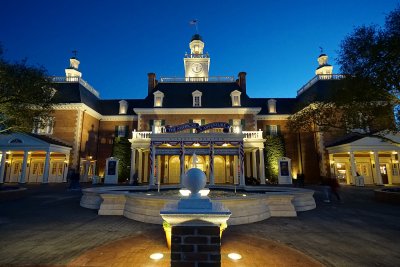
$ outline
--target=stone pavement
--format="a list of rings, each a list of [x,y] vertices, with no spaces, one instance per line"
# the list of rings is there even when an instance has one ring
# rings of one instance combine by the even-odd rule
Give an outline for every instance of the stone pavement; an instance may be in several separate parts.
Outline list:
[[[308,266],[308,261],[315,261],[316,266],[320,263],[326,266],[400,266],[400,206],[373,201],[373,187],[358,188],[347,186],[342,187],[341,193],[344,203],[325,203],[321,200],[323,196],[321,187],[314,186],[317,209],[300,213],[294,218],[271,218],[264,221],[247,225],[231,226],[225,231],[222,240],[222,262],[223,266]],[[148,258],[149,254],[157,251],[166,252],[162,228],[158,226],[136,222],[120,216],[98,216],[95,211],[79,207],[80,192],[67,191],[65,183],[58,185],[29,185],[25,197],[19,199],[0,202],[0,266],[164,266],[168,266],[168,256],[159,262],[151,262]],[[243,260],[236,262],[227,262],[226,254],[234,249],[243,255]],[[252,258],[252,262],[245,263],[248,258]],[[129,253],[136,253],[133,258]]]

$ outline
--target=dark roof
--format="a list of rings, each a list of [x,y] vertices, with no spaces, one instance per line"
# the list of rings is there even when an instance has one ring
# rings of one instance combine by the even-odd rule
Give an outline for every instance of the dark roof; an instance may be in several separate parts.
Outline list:
[[[192,92],[197,90],[202,93],[201,104],[201,108],[221,108],[232,107],[231,96],[230,97],[231,92],[237,90],[242,92],[241,97],[241,107],[253,107],[253,104],[250,98],[243,92],[236,82],[217,83],[207,82],[201,82],[197,83],[159,83],[146,98],[147,103],[152,104],[148,107],[153,107],[153,92],[160,91],[164,93],[163,108],[193,108],[193,99]]]
[[[339,138],[332,142],[326,145],[326,147],[332,147],[341,145],[350,143],[358,140],[363,138],[364,136],[355,133],[351,133],[349,134],[348,134]]]
[[[198,40],[203,41],[202,37],[198,34],[194,34],[191,39],[191,41]]]
[[[295,108],[296,106],[296,99],[294,98],[251,98],[252,106],[260,107],[262,108],[259,114],[260,115],[264,115],[283,114],[291,114]],[[276,100],[276,113],[269,113],[268,108],[268,99],[272,99]]]
[[[88,90],[82,85],[78,83],[55,83],[54,86],[57,91],[54,96],[56,103],[83,103],[87,105],[96,111],[101,113],[101,108],[98,97]]]
[[[65,143],[58,140],[56,140],[48,136],[44,135],[40,135],[31,133],[26,133],[29,135],[33,137],[41,140],[46,142],[50,144],[52,144],[60,146],[69,147],[73,147]]]
[[[99,100],[99,103],[101,107],[101,112],[99,112],[103,115],[119,115],[119,101],[121,101],[121,99],[112,99],[110,100]],[[124,99],[128,104],[127,114],[123,114],[126,115],[136,115],[136,114],[133,110],[133,108],[139,108],[152,107],[153,103],[153,101],[150,102],[144,99]]]
[[[342,81],[340,80],[318,80],[302,93],[296,97],[298,105],[298,108],[302,108],[305,105],[307,105],[311,103],[311,102],[320,101],[326,100],[333,96],[336,90],[335,89],[342,85]]]

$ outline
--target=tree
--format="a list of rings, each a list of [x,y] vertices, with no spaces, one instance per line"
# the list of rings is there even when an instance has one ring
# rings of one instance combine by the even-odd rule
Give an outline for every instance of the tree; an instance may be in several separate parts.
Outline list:
[[[118,173],[119,181],[123,182],[130,179],[129,174],[130,176],[130,172],[131,150],[131,144],[128,139],[129,138],[123,137],[115,137],[114,140],[113,147],[112,156],[119,159],[118,168]]]
[[[338,61],[341,66],[341,72],[345,74],[345,78],[340,81],[335,81],[329,89],[331,93],[324,98],[312,97],[298,107],[299,111],[289,118],[288,125],[295,132],[308,131],[330,131],[335,130],[369,136],[382,136],[389,132],[398,132],[399,128],[397,117],[397,113],[393,112],[393,108],[399,103],[400,86],[400,6],[387,16],[383,29],[376,26],[362,26],[357,28],[341,42]]]
[[[56,91],[53,89],[45,69],[43,67],[29,66],[25,59],[19,62],[11,63],[7,61],[3,58],[2,50],[0,46],[0,133],[6,133],[12,131],[23,131],[28,132],[32,131],[34,120],[41,127],[46,126],[46,122],[53,111],[53,96]]]
[[[271,135],[265,136],[266,140],[267,145],[265,149],[265,163],[266,177],[269,177],[271,182],[273,183],[277,182],[279,169],[278,164],[279,159],[285,156],[285,149],[284,138],[280,135],[275,136]]]

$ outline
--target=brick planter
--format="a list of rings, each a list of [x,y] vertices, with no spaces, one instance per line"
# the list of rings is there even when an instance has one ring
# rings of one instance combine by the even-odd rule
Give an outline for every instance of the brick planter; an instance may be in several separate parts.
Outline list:
[[[220,228],[219,226],[203,224],[204,225],[181,225],[172,227],[171,263],[171,267],[196,267],[198,266],[217,267],[221,266],[221,247]]]

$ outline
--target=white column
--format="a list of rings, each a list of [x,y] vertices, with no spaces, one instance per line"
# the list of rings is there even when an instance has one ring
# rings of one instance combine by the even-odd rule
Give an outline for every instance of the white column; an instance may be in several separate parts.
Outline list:
[[[264,155],[263,148],[259,148],[259,152],[260,162],[259,166],[260,176],[260,182],[261,184],[265,184],[265,176],[264,159]]]
[[[380,164],[378,151],[375,151],[374,154],[375,167],[376,181],[377,185],[381,185],[383,184],[382,179],[381,173],[380,170]]]
[[[138,163],[138,182],[141,183],[143,182],[143,157],[142,153],[143,154],[142,150],[139,149],[138,152],[138,158],[139,156]]]
[[[66,153],[64,165],[63,178],[63,182],[67,182],[68,169],[68,165],[70,154],[68,153],[67,155]]]
[[[157,179],[157,184],[161,184],[161,172],[162,168],[161,155],[157,155],[157,171],[156,175]]]
[[[137,149],[133,148],[131,150],[131,157],[130,174],[130,182],[128,183],[133,184],[133,178],[136,172],[136,150]]]
[[[251,170],[250,163],[251,159],[250,156],[250,152],[246,152],[245,154],[246,160],[246,175],[247,177],[251,177]]]
[[[27,161],[28,155],[28,151],[24,151],[24,155],[22,165],[21,173],[19,183],[26,183],[25,179],[26,175]]]
[[[350,158],[351,174],[351,181],[348,182],[348,183],[350,182],[350,184],[355,184],[355,180],[354,180],[356,176],[356,168],[355,161],[354,152],[350,152]]]
[[[148,174],[149,166],[148,161],[149,163],[149,155],[148,151],[145,151],[144,154],[144,174],[143,181],[149,181],[148,178]]]
[[[150,172],[149,185],[155,185],[155,151],[156,153],[155,149],[156,149],[154,145],[155,144],[151,144],[150,149]]]
[[[3,183],[4,183],[4,174],[5,170],[6,156],[7,156],[6,151],[2,151],[2,157],[0,167],[0,184]]]
[[[239,183],[238,178],[238,156],[236,155],[234,155],[233,171],[234,172],[233,174],[234,180],[234,184],[238,184]]]
[[[180,147],[180,184],[182,187],[183,183],[183,178],[185,171],[185,155],[184,146],[183,142],[181,142]]]
[[[214,145],[212,142],[210,145],[210,185],[214,185],[215,184],[214,173]]]
[[[257,171],[256,158],[256,150],[252,150],[252,168],[253,170],[252,177],[257,179],[258,177]]]
[[[240,186],[245,186],[244,166],[244,151],[243,142],[241,142],[241,143],[239,146],[238,165],[236,165],[236,168],[238,168],[240,180],[239,182]]]

